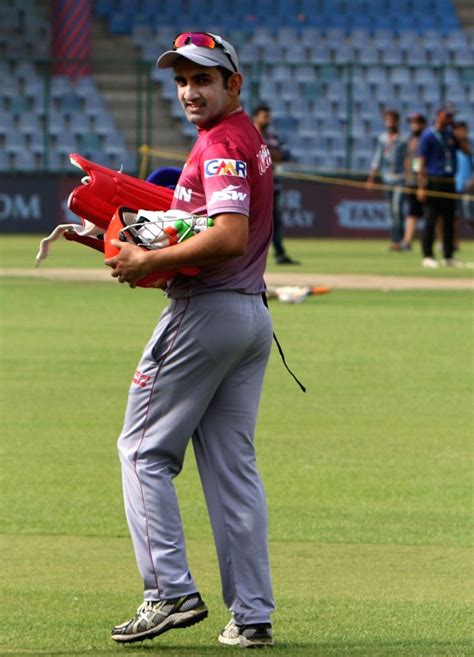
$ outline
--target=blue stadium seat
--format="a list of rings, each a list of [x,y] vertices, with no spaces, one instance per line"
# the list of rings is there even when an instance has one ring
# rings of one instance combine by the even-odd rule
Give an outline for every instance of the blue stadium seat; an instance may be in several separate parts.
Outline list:
[[[409,69],[405,67],[395,67],[390,70],[389,74],[389,78],[392,84],[408,84],[412,82],[412,75]]]
[[[129,10],[127,11],[113,11],[109,16],[109,30],[112,34],[121,35],[130,33],[133,25],[133,11]]]
[[[350,63],[355,61],[357,52],[357,49],[348,43],[342,42],[335,50],[334,56],[332,58],[335,63]]]
[[[314,66],[310,65],[305,65],[303,66],[299,66],[296,70],[294,76],[297,81],[301,83],[312,83],[316,82],[316,72]]]
[[[17,126],[17,131],[23,135],[32,135],[36,133],[41,129],[40,122],[36,113],[30,112],[26,112],[18,117]]]
[[[358,62],[364,64],[376,64],[380,62],[380,55],[379,48],[374,44],[369,42],[358,50],[357,59]]]
[[[298,63],[310,61],[309,57],[310,51],[304,44],[295,43],[290,46],[286,46],[285,59],[287,62],[292,63],[298,64]]]
[[[454,61],[455,65],[460,66],[474,66],[474,58],[473,53],[466,49],[459,49],[454,52]]]
[[[428,67],[419,67],[414,70],[413,78],[415,83],[420,84],[427,86],[433,86],[439,83],[439,77],[432,68]]]
[[[79,136],[85,133],[88,133],[91,127],[91,122],[90,118],[86,113],[81,112],[79,113],[75,113],[73,121],[71,123],[71,130],[75,135]]]
[[[382,60],[384,64],[395,66],[403,64],[403,53],[401,49],[395,45],[385,47],[381,50]]]
[[[16,116],[21,115],[27,112],[30,112],[32,108],[32,104],[30,100],[24,96],[18,96],[11,97],[10,102],[10,111],[12,116]]]
[[[290,66],[286,64],[279,64],[281,65],[274,66],[271,73],[271,78],[276,82],[287,82],[292,79],[292,72]]]
[[[117,7],[117,3],[113,0],[96,0],[95,5],[95,11],[96,15],[101,16],[99,17],[105,18],[109,16]]]
[[[330,53],[329,48],[326,43],[320,41],[310,45],[309,58],[313,63],[318,64],[324,64],[330,61]]]
[[[78,113],[85,108],[85,104],[81,96],[74,92],[70,91],[57,96],[57,99],[59,104],[59,108],[62,113],[74,114]]]

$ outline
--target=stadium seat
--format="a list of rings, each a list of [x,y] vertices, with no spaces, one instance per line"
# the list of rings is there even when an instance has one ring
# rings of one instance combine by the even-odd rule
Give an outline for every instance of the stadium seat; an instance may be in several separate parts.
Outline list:
[[[392,84],[410,84],[412,81],[412,75],[409,69],[404,67],[393,67],[389,73],[389,78]]]
[[[287,46],[285,50],[285,60],[290,63],[299,64],[309,61],[310,50],[304,45],[299,43],[295,43],[290,46]]]
[[[30,112],[25,112],[18,117],[17,124],[17,130],[23,135],[31,135],[41,130],[40,122],[36,113]]]
[[[380,61],[380,57],[379,48],[374,44],[369,42],[365,44],[365,46],[360,47],[357,52],[356,61],[362,64],[378,64]]]
[[[416,49],[411,49],[406,55],[405,63],[409,66],[413,67],[418,66],[425,66],[428,62],[426,53],[424,49],[418,48]]]
[[[84,134],[88,134],[91,126],[91,121],[89,116],[86,113],[83,112],[74,114],[74,119],[71,123],[71,130],[75,135],[80,136]]]
[[[385,64],[395,66],[403,64],[403,53],[401,49],[396,45],[390,45],[392,46],[387,46],[381,50],[382,62]]]
[[[474,60],[473,53],[466,49],[459,49],[455,50],[453,54],[454,64],[458,66],[474,66]]]
[[[121,35],[130,33],[133,25],[133,11],[129,10],[130,11],[115,11],[109,14],[109,30],[112,34]]]
[[[449,54],[446,48],[438,48],[427,52],[427,60],[431,66],[444,66],[449,64]]]
[[[439,83],[439,78],[436,72],[432,68],[428,67],[418,67],[420,68],[415,68],[413,76],[414,76],[414,82],[426,86],[433,86]]]
[[[12,116],[16,116],[28,112],[32,109],[32,105],[28,98],[24,96],[16,96],[11,98],[10,105],[10,111]]]

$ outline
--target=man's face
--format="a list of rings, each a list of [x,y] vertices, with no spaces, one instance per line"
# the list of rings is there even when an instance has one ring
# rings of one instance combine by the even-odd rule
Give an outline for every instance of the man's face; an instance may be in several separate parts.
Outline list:
[[[417,119],[413,119],[410,124],[411,130],[413,134],[418,135],[424,130],[426,126],[424,122]]]
[[[455,126],[454,131],[455,136],[458,140],[462,141],[468,137],[468,132],[466,127],[462,125]]]
[[[438,119],[441,125],[441,128],[444,129],[453,124],[454,118],[453,114],[451,112],[442,110],[444,111],[439,112]]]
[[[386,113],[384,117],[384,121],[385,125],[388,130],[396,130],[398,127],[398,120],[397,118],[394,114],[390,113]]]
[[[266,130],[270,126],[271,122],[271,116],[269,111],[265,110],[261,110],[255,115],[254,120],[255,124],[262,130]]]
[[[224,86],[224,81],[221,73],[217,67],[204,67],[184,59],[177,63],[174,67],[178,98],[184,110],[188,121],[200,127],[204,127],[210,123],[234,109],[236,95],[231,85],[227,90]]]

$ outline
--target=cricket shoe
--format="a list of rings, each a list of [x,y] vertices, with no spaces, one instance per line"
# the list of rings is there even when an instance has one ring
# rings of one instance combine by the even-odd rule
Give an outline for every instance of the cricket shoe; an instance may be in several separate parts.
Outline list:
[[[208,610],[198,592],[188,595],[173,599],[157,601],[145,601],[138,609],[134,617],[122,624],[116,626],[112,629],[111,638],[119,643],[129,643],[151,639],[171,629],[188,627],[205,619],[208,615]]]
[[[422,261],[422,266],[425,268],[430,268],[434,269],[439,267],[439,264],[434,258],[430,257],[424,257]]]
[[[295,260],[286,254],[282,254],[284,255],[277,256],[275,259],[275,263],[282,265],[280,264],[286,265],[284,264],[293,265],[299,265],[300,263],[299,261]]]
[[[242,625],[237,625],[232,619],[222,631],[217,640],[222,644],[233,646],[237,646],[241,648],[259,648],[272,647],[274,643],[272,636],[272,627],[270,623]]]
[[[461,261],[454,258],[445,258],[442,260],[442,264],[446,267],[459,268],[463,268],[465,263]]]

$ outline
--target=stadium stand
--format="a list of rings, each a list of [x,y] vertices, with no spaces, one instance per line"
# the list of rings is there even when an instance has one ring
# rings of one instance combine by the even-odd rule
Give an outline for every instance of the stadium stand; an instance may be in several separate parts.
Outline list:
[[[112,39],[128,34],[142,60],[149,63],[152,79],[171,116],[189,141],[194,137],[194,129],[184,119],[169,72],[154,68],[156,57],[169,46],[175,34],[184,29],[201,29],[223,33],[238,44],[242,68],[247,81],[242,94],[243,105],[249,110],[262,100],[271,106],[276,130],[287,144],[295,161],[306,167],[369,169],[376,134],[381,130],[381,110],[390,104],[404,115],[415,110],[431,116],[440,102],[454,102],[460,118],[472,121],[474,98],[474,31],[463,29],[452,0],[243,0],[227,3],[224,12],[220,0],[161,0],[159,13],[153,0],[96,0],[94,6],[95,20],[106,25]],[[72,80],[65,76],[48,76],[34,62],[49,55],[51,29],[41,4],[30,0],[10,0],[0,8],[0,68],[3,83],[0,92],[0,167],[21,170],[43,166],[63,169],[68,167],[67,154],[75,149],[108,166],[134,165],[132,146],[120,132],[93,75]]]
[[[226,9],[226,16],[217,21],[219,3],[209,0],[205,4],[206,15],[217,20],[216,31],[229,33],[229,38],[241,43],[240,58],[243,70],[250,82],[245,89],[243,104],[250,108],[262,99],[270,104],[276,129],[289,146],[294,159],[302,164],[332,168],[369,169],[375,137],[381,126],[381,110],[393,104],[403,115],[415,110],[431,115],[439,104],[448,100],[456,105],[460,117],[467,118],[472,114],[472,81],[474,61],[474,36],[462,30],[454,5],[448,0],[324,0],[287,2],[283,0],[231,3]],[[134,42],[141,50],[143,59],[152,62],[183,27],[181,9],[189,20],[189,29],[201,29],[202,2],[165,3],[158,22],[149,3],[137,1],[135,19],[129,3],[109,0],[98,5],[98,12],[109,21],[109,30],[124,30],[127,22]],[[182,131],[191,136],[194,129],[186,124],[175,98],[173,86],[165,72],[153,70],[153,78],[160,85],[163,97],[171,103],[173,116],[182,119]]]
[[[0,168],[15,171],[39,170],[45,168],[52,170],[70,170],[69,153],[80,150],[84,155],[108,166],[120,167],[122,163],[134,162],[135,157],[127,151],[123,137],[116,128],[113,115],[108,109],[92,76],[82,77],[73,80],[67,76],[51,75],[45,64],[50,56],[51,28],[42,7],[32,0],[11,0],[0,7],[0,41],[2,85],[0,89]]]

